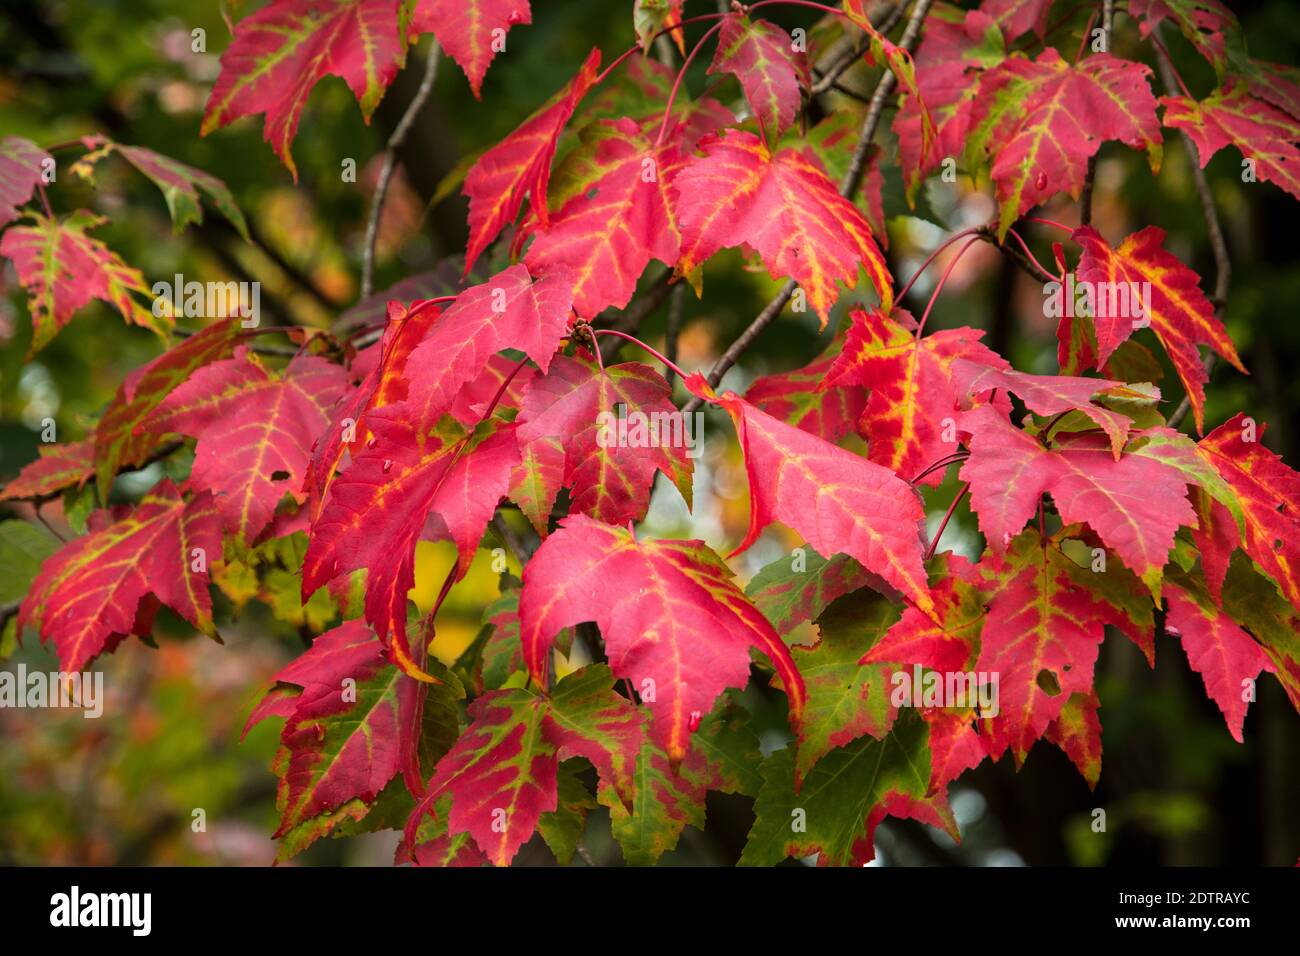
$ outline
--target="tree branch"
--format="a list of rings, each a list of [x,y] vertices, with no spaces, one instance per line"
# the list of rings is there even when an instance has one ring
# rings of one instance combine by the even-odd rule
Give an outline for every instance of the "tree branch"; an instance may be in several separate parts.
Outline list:
[[[1216,274],[1213,298],[1216,318],[1222,320],[1226,304],[1232,269],[1226,242],[1208,181],[1200,162],[1196,145],[1186,131],[1179,130],[1206,223],[1208,237],[1216,267]],[[1179,91],[1174,69],[1162,44],[1157,42],[1157,61],[1163,84],[1168,95],[1177,95]],[[1168,427],[1177,429],[1190,410],[1190,395],[1185,395],[1168,421]],[[1211,351],[1203,360],[1207,381],[1216,363],[1216,356]],[[1159,27],[1153,35],[1159,41]]]
[[[1080,217],[1082,225],[1090,225],[1092,216],[1092,200],[1096,168],[1096,153],[1089,158],[1085,180],[1080,199]],[[1101,28],[1105,39],[1104,50],[1109,53],[1111,42],[1115,0],[1103,0],[1102,7],[1102,24]]]
[[[858,189],[865,171],[868,155],[886,100],[895,86],[896,80],[892,72],[886,71],[882,76],[872,97],[851,164],[840,185],[840,194],[850,198]],[[792,279],[787,281],[776,295],[714,365],[708,375],[709,384],[716,387],[725,374],[763,330],[781,311],[793,295],[797,283]],[[932,0],[916,0],[899,45],[910,52],[915,46]],[[697,398],[692,398],[683,408],[684,413],[694,411],[702,402]]]
[[[361,280],[360,299],[366,299],[372,294],[375,249],[382,210],[396,162],[396,151],[403,143],[415,119],[428,97],[433,85],[440,56],[440,48],[436,41],[432,41],[426,60],[425,72],[419,88],[387,141],[384,162],[372,201],[367,224]]]

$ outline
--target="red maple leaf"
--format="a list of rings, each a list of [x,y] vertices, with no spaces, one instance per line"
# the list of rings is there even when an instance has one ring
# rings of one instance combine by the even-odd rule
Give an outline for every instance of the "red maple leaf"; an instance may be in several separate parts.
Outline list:
[[[433,32],[438,43],[457,63],[466,75],[475,98],[480,99],[482,80],[498,50],[504,50],[508,31],[514,25],[532,23],[529,0],[417,0],[411,15],[410,31],[412,35]]]
[[[792,277],[806,291],[808,302],[824,323],[839,296],[837,282],[854,285],[863,266],[886,310],[892,303],[893,293],[891,275],[867,222],[857,207],[840,195],[813,158],[803,150],[788,147],[773,153],[752,133],[729,130],[718,136],[706,137],[700,144],[705,156],[693,159],[677,176],[674,185],[683,245],[677,272],[688,274],[721,249],[745,245],[758,251],[773,278]]]
[[[602,120],[582,130],[582,144],[570,153],[552,185],[553,210],[547,228],[538,229],[524,259],[530,270],[539,276],[562,270],[572,279],[575,312],[581,317],[591,319],[608,307],[625,307],[635,291],[638,279],[652,258],[672,267],[678,259],[680,240],[670,188],[683,162],[681,151],[673,140],[658,147],[633,119]]]
[[[581,99],[594,83],[601,58],[599,49],[593,49],[577,75],[513,132],[482,155],[466,175],[463,192],[469,199],[470,238],[466,252],[466,276],[481,254],[505,227],[516,220],[525,196],[529,196],[532,213],[544,228],[548,223],[547,194],[551,165],[561,132]]]
[[[799,532],[821,554],[845,553],[857,559],[867,570],[877,574],[928,614],[933,608],[922,563],[924,511],[919,495],[893,472],[797,428],[781,422],[730,392],[717,398],[700,375],[694,375],[686,383],[695,394],[721,404],[732,417],[744,455],[750,488],[751,514],[748,534],[733,554],[750,548],[765,527],[776,520]]]
[[[653,715],[652,736],[675,763],[686,756],[691,732],[727,687],[743,687],[749,680],[750,648],[760,650],[774,666],[789,699],[791,726],[798,726],[806,691],[787,649],[768,622],[735,585],[725,565],[700,541],[639,541],[629,532],[576,514],[562,520],[560,528],[545,541],[525,567],[519,614],[525,659],[534,680],[546,687],[554,638],[561,629],[591,620],[599,626],[614,674],[630,680]]]
[[[230,47],[221,55],[221,70],[207,103],[200,132],[203,136],[244,116],[265,113],[264,137],[297,181],[297,169],[290,150],[306,100],[317,83],[327,75],[342,76],[356,97],[367,122],[405,60],[405,39],[400,35],[397,5],[391,0],[345,0],[328,4],[315,0],[277,0],[239,21]]]
[[[988,405],[960,415],[959,428],[971,433],[970,455],[959,473],[971,486],[971,504],[979,519],[979,526],[993,552],[1000,554],[1034,514],[1044,493],[1051,493],[1062,521],[1087,523],[1120,558],[1158,596],[1162,573],[1178,526],[1194,524],[1194,515],[1187,497],[1187,478],[1175,469],[1148,457],[1124,454],[1116,461],[1106,437],[1093,433],[1062,434],[1051,449],[1010,424]]]
[[[328,411],[344,392],[346,381],[343,368],[320,358],[301,354],[292,359],[282,375],[273,375],[245,347],[238,347],[233,358],[202,367],[166,397],[139,429],[159,435],[174,432],[197,438],[191,485],[214,492],[225,529],[239,542],[252,545],[271,520],[281,499],[287,494],[297,497],[303,484],[313,442],[328,424]]]
[[[1149,151],[1153,168],[1159,168],[1162,143],[1146,66],[1104,53],[1092,54],[1076,64],[1068,64],[1054,48],[1047,48],[1035,61],[1014,55],[983,74],[971,118],[972,134],[993,162],[991,171],[1001,208],[999,231],[1000,239],[1021,214],[1064,190],[1077,198],[1085,180],[1087,162],[1107,139]]]
[[[19,209],[31,199],[47,168],[52,168],[53,160],[46,151],[25,138],[14,136],[7,136],[0,140],[0,230],[19,216]]]
[[[918,339],[914,320],[905,310],[896,309],[891,316],[877,309],[854,311],[844,348],[827,374],[822,388],[855,384],[872,390],[859,427],[868,442],[868,458],[910,481],[928,465],[957,450],[955,416],[967,391],[960,392],[953,378],[954,364],[963,359],[996,369],[1006,367],[1006,361],[979,342],[984,332],[968,328],[939,331]],[[927,484],[939,484],[942,472],[925,479]]]
[[[1168,609],[1166,631],[1180,639],[1191,667],[1202,676],[1207,693],[1223,713],[1230,733],[1238,743],[1243,742],[1242,730],[1249,701],[1254,699],[1253,684],[1262,670],[1273,672],[1275,668],[1260,645],[1218,607],[1200,583],[1184,576],[1176,583],[1171,581],[1165,593]]]
[[[660,374],[641,364],[629,363],[600,368],[595,363],[557,355],[548,374],[536,380],[524,398],[518,420],[518,436],[526,471],[517,478],[525,486],[522,504],[536,526],[542,527],[561,486],[572,489],[571,510],[617,526],[644,517],[656,472],[661,472],[676,484],[686,501],[690,501],[692,462],[684,441],[701,437],[686,434],[687,423],[673,405],[669,386]],[[624,429],[639,427],[642,437],[628,431],[626,441],[619,435],[620,420]],[[656,425],[653,436],[648,428],[652,422]]]
[[[1092,310],[1098,348],[1097,364],[1105,363],[1118,345],[1129,338],[1135,328],[1148,323],[1165,348],[1189,396],[1198,431],[1203,429],[1204,384],[1208,379],[1197,347],[1205,343],[1240,371],[1246,372],[1226,331],[1199,286],[1198,276],[1164,248],[1165,232],[1153,225],[1129,236],[1116,248],[1112,248],[1094,228],[1083,226],[1072,234],[1083,250],[1077,271],[1080,280],[1090,283],[1096,291]],[[1137,316],[1133,300],[1135,295],[1148,300]],[[1122,288],[1128,293],[1129,308],[1123,308],[1124,297],[1114,291]]]
[[[790,126],[801,104],[801,89],[810,86],[811,76],[806,54],[796,51],[792,37],[780,27],[766,20],[751,20],[745,14],[732,12],[722,19],[713,61],[708,70],[709,74],[730,73],[736,76],[757,119],[765,142],[773,145],[784,130]]]

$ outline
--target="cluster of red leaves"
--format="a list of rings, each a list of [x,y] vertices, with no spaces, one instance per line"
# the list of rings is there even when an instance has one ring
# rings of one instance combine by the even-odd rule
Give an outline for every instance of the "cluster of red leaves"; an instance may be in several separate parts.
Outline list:
[[[753,795],[757,817],[742,863],[819,853],[823,864],[870,860],[873,830],[884,817],[913,817],[957,834],[946,791],[962,771],[1010,752],[1018,764],[1041,738],[1063,749],[1092,785],[1100,774],[1101,732],[1093,670],[1108,624],[1134,641],[1154,667],[1156,622],[1178,639],[1238,741],[1257,675],[1272,671],[1300,710],[1300,478],[1259,442],[1264,429],[1242,414],[1196,441],[1165,423],[1156,386],[1120,374],[1119,352],[1149,354],[1113,299],[1061,320],[1061,375],[1019,373],[967,327],[930,333],[896,305],[876,197],[847,198],[832,179],[853,147],[837,118],[802,132],[796,128],[812,78],[808,51],[777,25],[741,10],[715,16],[712,75],[735,76],[749,121],[708,95],[691,102],[669,70],[639,56],[612,74],[594,49],[571,81],[474,163],[463,183],[470,205],[465,275],[511,226],[510,264],[446,300],[390,301],[379,341],[363,349],[316,335],[281,369],[266,368],[234,321],[213,324],[129,376],[87,440],[45,454],[4,490],[4,497],[43,497],[95,477],[102,498],[115,475],[192,438],[195,464],[180,487],[164,480],[135,506],[97,512],[84,535],[47,560],[20,613],[77,670],[133,632],[146,636],[160,603],[215,636],[208,586],[267,552],[293,552],[304,603],[325,588],[343,621],[286,668],[250,720],[285,718],[278,772],[284,857],[324,835],[403,826],[400,858],[445,865],[506,864],[536,831],[567,862],[593,806],[604,805],[628,862],[654,863],[702,813],[709,789]],[[875,29],[858,0],[819,27],[856,43],[898,83],[898,158],[909,192],[948,158],[993,179],[1001,240],[1026,211],[1062,193],[1078,196],[1100,144],[1118,140],[1160,162],[1163,125],[1191,133],[1203,163],[1229,143],[1293,195],[1300,92],[1291,69],[1246,59],[1234,17],[1218,4],[1130,3],[1141,36],[1171,19],[1215,67],[1221,85],[1205,99],[1154,96],[1148,66],[1101,51],[1068,59],[1050,44],[1033,58],[1015,49],[1024,34],[1047,35],[1050,0],[931,10],[915,58]],[[666,417],[676,411],[669,381],[647,364],[603,364],[586,322],[629,303],[651,259],[697,286],[714,253],[740,246],[777,278],[794,280],[825,326],[845,287],[876,304],[854,309],[825,355],[806,367],[719,395],[700,374],[684,377],[686,391],[730,415],[745,461],[752,517],[740,553],[776,522],[801,535],[809,547],[764,569],[742,592],[723,560],[702,542],[638,538],[657,473],[690,497],[692,461],[682,448],[605,442],[600,417],[618,409]],[[505,30],[531,19],[527,0],[348,0],[333,5],[277,0],[237,24],[202,129],[264,112],[267,139],[297,177],[288,151],[311,88],[327,73],[343,77],[369,117],[417,36],[430,31],[464,70],[476,95]],[[1203,433],[1203,344],[1245,371],[1198,278],[1149,227],[1116,244],[1082,226],[1074,268],[1060,250],[1061,280],[1150,285],[1149,327],[1174,367]],[[144,279],[88,234],[95,217],[29,214],[0,241],[30,295],[37,350],[92,297],[110,301],[130,321],[169,330],[134,299]],[[450,540],[459,554],[437,604],[466,573],[501,505],[515,505],[541,540],[518,582],[506,576],[479,640],[451,669],[427,656],[438,606],[418,622],[409,615],[418,541]],[[200,218],[200,193],[242,229],[243,220],[222,183],[155,153],[91,138],[81,173],[115,151],[163,188],[178,226]],[[988,547],[975,563],[927,542],[923,489],[957,464]],[[996,674],[998,712],[892,699],[892,675],[915,672]],[[756,679],[785,694],[793,743],[763,760],[735,693]],[[37,188],[44,150],[12,137],[0,143],[0,227],[17,218]],[[663,31],[685,51],[680,1],[637,0],[634,27],[643,47]],[[553,678],[581,624],[605,661]],[[867,442],[865,457],[839,444],[854,432]],[[797,644],[804,623],[817,622],[817,643]]]

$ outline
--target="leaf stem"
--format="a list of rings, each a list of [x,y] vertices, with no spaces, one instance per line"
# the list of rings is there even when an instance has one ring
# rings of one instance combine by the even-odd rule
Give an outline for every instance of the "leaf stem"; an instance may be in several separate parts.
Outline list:
[[[685,19],[672,26],[663,28],[650,37],[646,44],[685,26],[697,23],[725,18],[729,14],[723,13],[700,15]],[[637,43],[614,60],[597,76],[592,85],[599,85],[619,66],[634,54],[642,49],[641,43]]]
[[[960,248],[947,265],[929,300],[914,334],[914,340],[919,340],[925,327],[929,316],[942,290],[960,259],[969,248],[976,243],[982,241],[980,237],[976,236],[971,238]]]
[[[657,359],[684,380],[687,376],[676,364],[661,353],[638,338],[634,336],[615,329],[593,329],[594,334],[598,336],[604,335],[617,337],[628,341],[639,346]]]
[[[924,272],[943,251],[964,236],[978,233],[982,227],[972,227],[954,234],[942,243],[929,255],[896,296],[896,301],[902,302],[915,283]]]
[[[1053,227],[1063,231],[1068,234],[1073,234],[1074,228],[1061,223],[1055,220],[1042,217],[1032,216],[1026,217],[1026,221],[1035,222]]]
[[[927,561],[933,557],[939,542],[956,509],[969,490],[969,482],[963,484],[953,499],[944,516],[924,555],[924,560]]]
[[[684,61],[676,77],[668,99],[658,135],[655,142],[655,150],[660,148],[666,135],[674,102],[690,64],[708,39],[721,28],[723,20],[719,19],[717,23],[709,28],[692,49]]]
[[[945,468],[964,460],[969,456],[969,452],[963,451],[957,451],[942,458],[928,466],[911,480],[910,484],[915,485],[933,472],[941,468]]]
[[[1032,253],[1023,237],[1013,228],[1010,228],[1007,233],[1012,236],[1020,247],[1029,261],[1044,274],[1050,276],[1054,275],[1042,265]]]

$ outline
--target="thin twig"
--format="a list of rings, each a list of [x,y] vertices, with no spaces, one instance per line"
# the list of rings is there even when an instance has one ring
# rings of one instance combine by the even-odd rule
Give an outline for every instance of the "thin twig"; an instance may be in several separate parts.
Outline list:
[[[418,89],[388,140],[385,151],[384,164],[373,196],[367,225],[361,281],[360,299],[364,300],[372,295],[374,260],[380,217],[396,161],[396,150],[402,146],[409,130],[428,97],[433,85],[440,56],[440,48],[436,42],[431,43],[426,62],[425,74]]]
[[[1222,320],[1226,304],[1232,269],[1226,242],[1208,181],[1201,166],[1195,143],[1185,130],[1180,130],[1181,136],[1206,224],[1208,237],[1216,267],[1216,274],[1213,301],[1216,318]],[[1157,62],[1166,92],[1173,96],[1178,82],[1174,69],[1162,44],[1157,43]],[[1185,395],[1168,421],[1168,427],[1176,429],[1190,411],[1190,393]],[[1207,381],[1216,364],[1216,354],[1208,353],[1203,362]],[[1159,26],[1152,36],[1158,39]]]
[[[869,151],[886,101],[896,82],[894,74],[886,70],[880,79],[865,118],[851,164],[841,182],[839,193],[850,198],[858,189],[865,171]],[[727,372],[770,322],[774,320],[793,296],[797,283],[792,279],[786,282],[778,293],[715,363],[707,376],[710,385],[716,387]],[[910,52],[915,46],[932,0],[917,0],[910,16],[899,45]],[[692,412],[702,404],[700,398],[692,398],[683,408],[683,412]]]
[[[665,355],[673,363],[678,362],[678,342],[684,307],[684,297],[685,285],[679,282],[672,290],[669,300],[669,309],[665,334]],[[666,379],[671,387],[674,373],[670,366],[666,373]]]
[[[1090,225],[1092,216],[1092,201],[1097,159],[1095,154],[1089,158],[1085,180],[1080,199],[1080,219],[1082,225]],[[1108,53],[1110,49],[1114,11],[1114,0],[1103,0],[1102,7],[1102,27],[1104,38],[1104,51]]]
[[[513,553],[521,566],[527,563],[540,543],[535,535],[531,535],[526,539],[515,532],[498,511],[491,520],[490,526]]]
[[[619,315],[604,324],[600,328],[631,333],[636,331],[642,323],[664,303],[672,289],[672,270],[666,268],[657,279]],[[611,336],[604,339],[600,344],[602,360],[606,362],[611,361],[623,343],[615,337]]]

